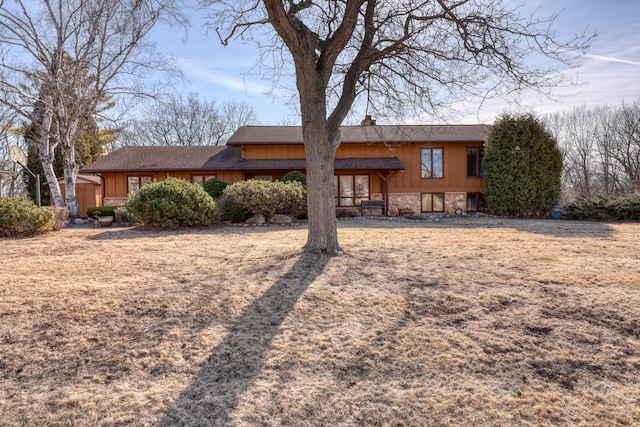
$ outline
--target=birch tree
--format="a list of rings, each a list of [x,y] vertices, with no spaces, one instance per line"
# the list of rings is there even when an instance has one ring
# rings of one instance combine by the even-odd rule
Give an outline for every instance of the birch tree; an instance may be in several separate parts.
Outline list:
[[[74,149],[81,122],[91,116],[99,116],[112,106],[114,98],[123,94],[140,94],[142,90],[140,86],[141,79],[149,70],[166,68],[166,63],[156,58],[152,44],[147,41],[148,34],[157,22],[163,19],[179,19],[177,0],[41,0],[34,2],[22,0],[0,2],[0,101],[21,116],[29,123],[37,123],[40,134],[38,145],[40,159],[56,206],[68,206],[71,216],[78,215],[75,191],[75,183],[78,170]],[[55,149],[59,144],[64,160],[65,201],[62,196],[52,165]]]
[[[358,95],[364,92],[382,108],[392,110],[400,114],[404,111],[432,111],[470,96],[485,96],[503,93],[515,93],[528,87],[543,91],[558,84],[560,75],[553,72],[556,65],[568,63],[571,53],[580,53],[590,42],[588,35],[565,41],[557,39],[553,30],[554,16],[544,19],[521,15],[514,4],[496,0],[241,0],[231,2],[220,0],[203,0],[211,23],[225,44],[235,39],[256,40],[264,61],[274,64],[275,72],[292,62],[299,99],[302,129],[307,162],[309,229],[305,250],[336,254],[341,250],[337,238],[333,189],[333,161],[340,142],[339,127],[351,109]]]

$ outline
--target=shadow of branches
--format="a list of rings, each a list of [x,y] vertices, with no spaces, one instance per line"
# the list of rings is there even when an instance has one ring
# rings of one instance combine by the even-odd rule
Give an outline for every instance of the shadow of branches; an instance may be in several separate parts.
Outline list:
[[[157,426],[220,426],[225,424],[242,395],[252,383],[258,374],[267,356],[271,343],[283,321],[291,311],[300,297],[323,271],[331,257],[325,255],[303,253],[289,271],[276,282],[259,298],[251,304],[231,327],[227,336],[213,351],[193,381],[167,409]]]

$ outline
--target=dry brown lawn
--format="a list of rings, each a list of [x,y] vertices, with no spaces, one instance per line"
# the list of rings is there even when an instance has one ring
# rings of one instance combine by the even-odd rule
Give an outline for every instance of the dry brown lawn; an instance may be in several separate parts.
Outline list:
[[[175,232],[138,231],[127,229],[69,229],[33,238],[0,240],[0,425],[5,426],[260,426],[545,426],[640,426],[640,224],[453,218],[438,223],[386,221],[343,221],[338,232],[345,254],[334,258],[300,254],[307,235],[304,226],[260,228],[229,227]]]

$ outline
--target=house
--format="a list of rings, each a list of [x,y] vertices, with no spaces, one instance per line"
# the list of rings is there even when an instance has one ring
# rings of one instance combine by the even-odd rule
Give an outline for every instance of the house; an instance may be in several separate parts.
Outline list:
[[[453,213],[457,210],[472,212],[480,209],[484,181],[482,165],[483,149],[490,127],[486,125],[371,125],[362,126],[345,126],[341,128],[341,144],[336,153],[334,183],[336,207],[340,210],[356,211],[362,200],[384,200],[387,215],[398,215],[401,211],[419,213]],[[103,181],[103,205],[123,204],[130,193],[147,183],[172,177],[183,178],[199,184],[214,176],[228,183],[255,178],[260,179],[281,179],[287,172],[295,170],[305,171],[305,158],[301,127],[282,126],[245,126],[238,129],[224,147],[122,147],[81,170],[83,174],[99,174]]]

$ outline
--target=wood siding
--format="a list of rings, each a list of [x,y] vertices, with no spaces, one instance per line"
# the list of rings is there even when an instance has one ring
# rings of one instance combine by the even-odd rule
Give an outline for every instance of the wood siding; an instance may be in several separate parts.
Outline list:
[[[484,178],[467,178],[467,148],[482,148],[482,143],[458,144],[440,144],[421,144],[397,146],[395,154],[404,164],[405,170],[392,177],[389,184],[389,193],[434,192],[442,193],[449,192],[481,192],[484,185]],[[421,148],[443,148],[443,178],[421,178]]]
[[[403,163],[405,171],[393,172],[389,181],[388,190],[390,194],[417,193],[480,193],[483,189],[484,179],[476,177],[467,177],[467,148],[483,148],[483,143],[448,143],[441,143],[384,145],[386,144],[341,144],[336,153],[336,158],[374,158],[397,157]],[[281,179],[286,171],[211,171],[135,172],[113,172],[101,174],[104,179],[103,198],[127,198],[127,176],[151,176],[153,181],[161,181],[169,177],[176,177],[191,181],[191,175],[216,175],[220,180],[230,183],[259,176],[270,176],[274,179]],[[304,145],[282,145],[249,145],[242,148],[242,156],[247,159],[304,159]],[[443,178],[421,178],[421,148],[443,148]],[[337,170],[336,175],[370,175],[370,194],[381,193],[383,189],[382,180],[377,170]]]
[[[151,176],[153,181],[162,181],[170,177],[174,177],[191,181],[191,175],[216,175],[217,178],[228,183],[240,181],[244,178],[244,174],[239,171],[183,171],[161,172],[142,172],[109,172],[100,174],[104,179],[104,185],[103,196],[107,198],[118,198],[127,197],[127,180],[129,176]]]
[[[258,145],[248,145],[242,147],[242,157],[246,159],[305,159],[304,145],[270,145],[266,146]],[[394,157],[394,147],[383,145],[385,144],[341,144],[336,153],[336,158],[375,158]]]
[[[449,143],[407,144],[386,145],[382,144],[341,144],[336,153],[336,158],[373,158],[398,157],[406,168],[391,178],[389,185],[389,192],[394,193],[460,192],[481,192],[484,184],[483,178],[467,178],[467,148],[483,148],[483,143]],[[243,147],[243,155],[248,159],[297,159],[304,158],[304,147],[300,145],[271,145],[267,146],[249,145]],[[444,178],[421,178],[421,148],[443,148]],[[371,192],[379,192],[380,180],[376,173],[371,173]],[[337,171],[336,174],[363,174],[363,171]]]

